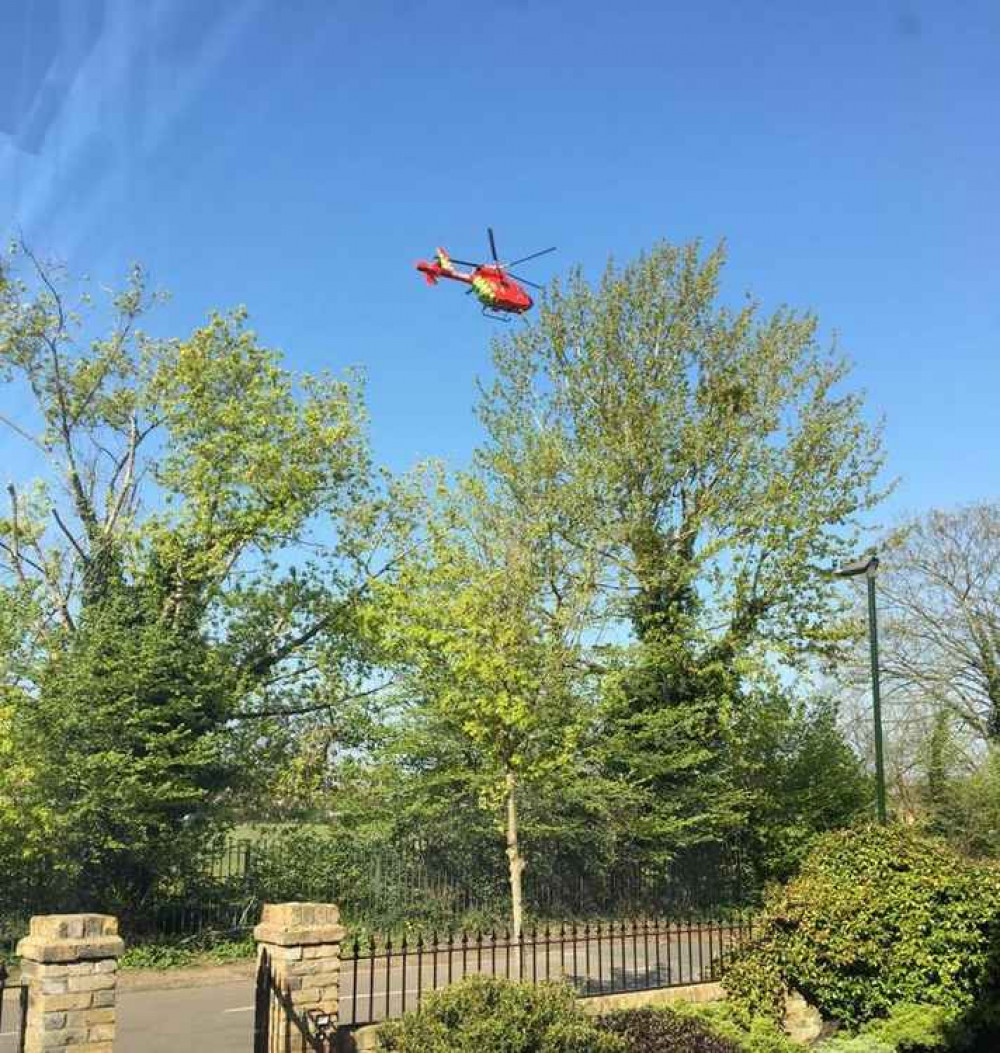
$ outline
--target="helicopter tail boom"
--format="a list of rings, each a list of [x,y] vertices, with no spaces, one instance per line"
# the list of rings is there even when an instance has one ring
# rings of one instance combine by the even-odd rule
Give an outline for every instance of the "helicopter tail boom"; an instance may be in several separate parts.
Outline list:
[[[416,265],[416,269],[422,273],[428,285],[435,285],[442,277],[466,283],[471,281],[471,277],[458,271],[454,267],[452,261],[443,248],[437,248],[434,261],[419,261]]]

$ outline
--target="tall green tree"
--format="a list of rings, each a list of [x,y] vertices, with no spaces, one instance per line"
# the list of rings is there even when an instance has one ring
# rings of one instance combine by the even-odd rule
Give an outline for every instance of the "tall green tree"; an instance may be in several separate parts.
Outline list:
[[[861,396],[846,389],[848,365],[836,352],[821,347],[816,317],[782,308],[768,315],[751,299],[735,310],[719,302],[724,250],[662,243],[626,266],[611,264],[594,286],[577,270],[565,284],[554,283],[534,322],[494,341],[495,381],[484,393],[479,412],[488,436],[477,461],[490,490],[515,507],[544,493],[557,545],[572,553],[598,556],[605,623],[634,642],[626,669],[609,669],[609,767],[630,773],[646,796],[646,840],[715,835],[742,807],[737,788],[725,789],[721,749],[732,709],[741,705],[744,679],[771,661],[794,663],[832,648],[831,615],[836,606],[826,571],[853,553],[863,517],[880,499],[881,434],[865,422]]]
[[[65,869],[98,884],[113,877],[137,888],[150,884],[149,861],[184,840],[192,816],[220,804],[245,759],[234,756],[226,730],[234,719],[328,710],[367,681],[367,657],[357,630],[368,585],[387,568],[392,515],[371,473],[359,385],[354,378],[294,377],[247,327],[244,310],[214,316],[185,339],[155,338],[140,326],[159,299],[139,267],[106,304],[22,245],[15,245],[0,290],[0,373],[10,392],[0,423],[24,449],[25,478],[10,481],[0,527],[0,578],[11,643],[3,662],[3,736],[20,765],[0,773],[0,801],[35,801],[36,828],[56,825],[66,833]]]

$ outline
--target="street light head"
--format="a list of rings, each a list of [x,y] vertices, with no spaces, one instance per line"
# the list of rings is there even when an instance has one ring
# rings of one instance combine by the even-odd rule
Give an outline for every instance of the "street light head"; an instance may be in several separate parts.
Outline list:
[[[862,575],[866,575],[873,576],[878,567],[879,563],[878,556],[873,552],[867,556],[859,560],[836,569],[832,572],[834,576],[842,578],[850,578]]]

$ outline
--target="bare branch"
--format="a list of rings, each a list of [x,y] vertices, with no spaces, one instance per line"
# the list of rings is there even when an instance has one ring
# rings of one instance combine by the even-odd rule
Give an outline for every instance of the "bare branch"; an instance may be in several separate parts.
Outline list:
[[[285,708],[281,707],[265,710],[257,710],[246,713],[239,714],[233,719],[242,720],[305,715],[325,710],[332,711],[336,706],[370,697],[382,692],[397,682],[395,677],[386,682],[369,689],[341,697],[334,700],[326,700],[302,706]]]
[[[13,558],[14,568],[20,582],[26,585],[26,579],[21,551],[20,538],[20,529],[18,509],[18,501],[16,489],[13,483],[9,483],[7,489],[10,499],[12,511],[12,544],[9,550]]]
[[[57,508],[53,507],[51,510],[53,517],[62,532],[69,541],[77,553],[84,564],[88,563],[89,557],[77,539],[65,523]]]

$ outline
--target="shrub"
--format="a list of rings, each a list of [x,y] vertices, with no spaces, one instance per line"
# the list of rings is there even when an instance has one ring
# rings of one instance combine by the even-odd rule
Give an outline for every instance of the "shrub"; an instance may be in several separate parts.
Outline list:
[[[155,969],[167,969],[209,964],[224,964],[253,957],[256,952],[256,943],[250,935],[240,938],[216,938],[210,933],[205,933],[198,937],[174,938],[160,938],[129,945],[119,960],[120,967],[124,969],[142,968]]]
[[[692,1003],[678,1003],[671,1011],[699,1019],[714,1031],[734,1041],[743,1053],[802,1053],[802,1047],[786,1036],[772,1019],[757,1016],[748,1023],[741,1020],[740,1015],[727,1001],[702,1004]]]
[[[939,1053],[964,1047],[954,1034],[952,1013],[938,1006],[903,1003],[893,1008],[887,1018],[875,1020],[865,1025],[857,1035],[839,1035],[824,1042],[817,1048],[817,1053]]]
[[[995,982],[995,958],[991,946],[1000,904],[1000,872],[964,860],[942,842],[896,827],[872,827],[824,835],[806,858],[799,876],[768,898],[762,917],[762,932],[754,946],[736,957],[723,979],[730,998],[747,1017],[759,1012],[777,1018],[781,988],[796,988],[827,1017],[854,1027],[886,1014],[899,1002],[937,1005],[956,1013],[969,1009]]]
[[[870,1022],[862,1030],[861,1034],[883,1042],[899,1053],[929,1053],[934,1050],[945,1050],[951,1048],[951,1036],[954,1014],[939,1006],[903,1003],[893,1008],[888,1017]]]
[[[839,1036],[824,1043],[817,1049],[817,1053],[896,1053],[895,1048],[887,1043],[872,1036],[859,1034],[848,1036]]]
[[[419,1012],[382,1025],[378,1032],[378,1050],[395,1053],[487,1053],[496,1049],[508,1053],[627,1053],[627,1047],[622,1039],[599,1028],[580,1010],[571,987],[555,984],[518,984],[487,977],[472,977],[428,997]]]
[[[741,1046],[735,1041],[720,1034],[698,1018],[673,1012],[668,1009],[641,1008],[613,1012],[602,1017],[598,1023],[601,1028],[624,1039],[630,1053],[742,1053]]]

